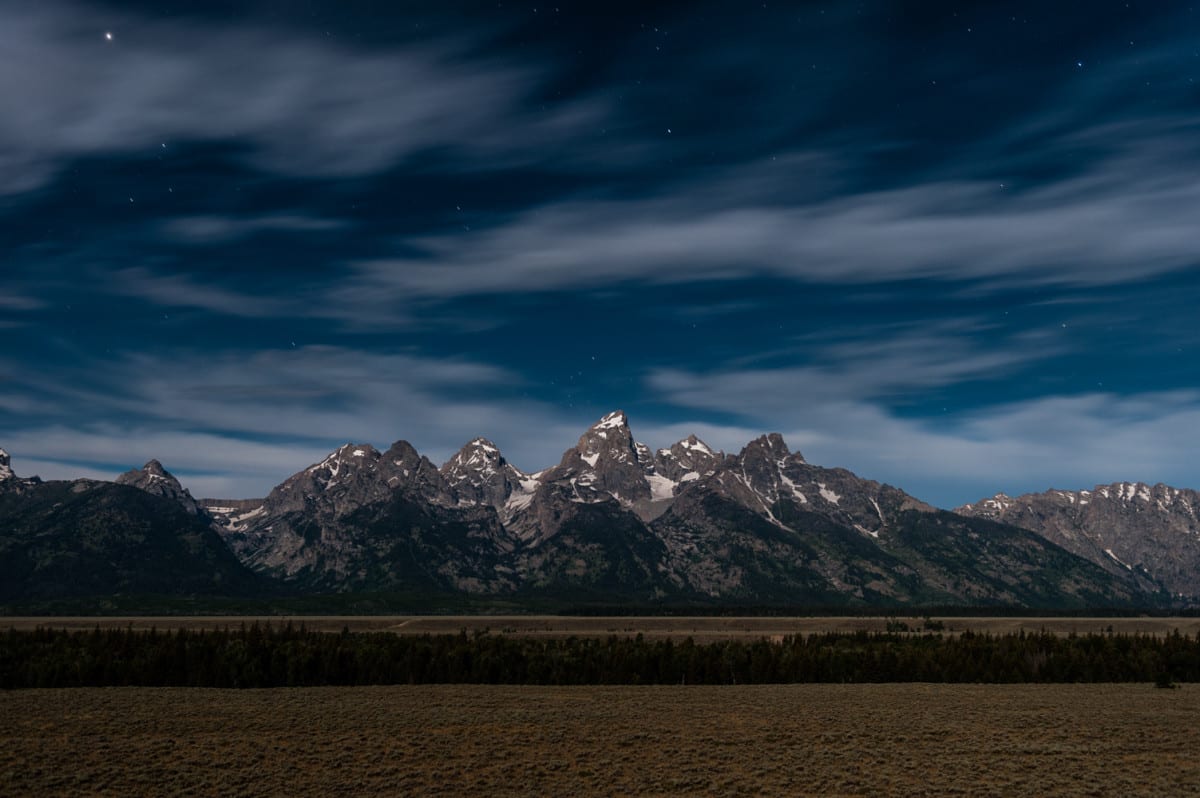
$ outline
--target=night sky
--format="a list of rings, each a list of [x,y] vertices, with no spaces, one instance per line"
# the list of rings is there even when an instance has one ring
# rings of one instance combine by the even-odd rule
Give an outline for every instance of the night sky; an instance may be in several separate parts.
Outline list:
[[[490,436],[518,468],[550,466],[604,412],[624,408],[638,439],[658,448],[691,432],[731,452],[762,432],[778,431],[813,464],[846,467],[945,507],[991,495],[1132,479],[1200,489],[1200,101],[1200,11],[1178,2],[1032,2],[612,3],[173,2],[71,3],[0,0],[0,438],[19,475],[109,477],[156,456],[197,496],[254,497],[344,442],[410,442],[439,464],[473,436]]]

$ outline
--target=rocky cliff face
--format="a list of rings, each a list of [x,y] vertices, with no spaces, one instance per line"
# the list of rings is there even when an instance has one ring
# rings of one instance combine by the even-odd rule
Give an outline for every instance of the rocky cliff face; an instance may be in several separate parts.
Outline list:
[[[1077,491],[1054,490],[1012,498],[1002,493],[959,508],[955,512],[971,517],[992,519],[1028,529],[1117,575],[1126,575],[1146,587],[1159,583],[1179,598],[1200,597],[1200,493],[1159,484],[1151,486],[1140,482],[1120,482]]]
[[[21,478],[16,475],[11,466],[11,459],[9,453],[3,449],[0,449],[0,491],[12,493],[22,493],[41,483],[40,478],[36,476],[28,478]]]

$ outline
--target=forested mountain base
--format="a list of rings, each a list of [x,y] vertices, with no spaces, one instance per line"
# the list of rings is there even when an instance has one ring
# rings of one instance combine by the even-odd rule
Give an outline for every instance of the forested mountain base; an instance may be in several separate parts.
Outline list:
[[[9,630],[0,640],[0,688],[127,686],[258,687],[448,683],[559,685],[614,684],[753,684],[819,682],[970,682],[974,683],[1147,682],[1169,687],[1174,681],[1200,681],[1200,637],[1099,634],[1061,637],[1050,633],[999,635],[830,634],[702,644],[621,637],[545,640],[477,634],[411,636],[315,632],[289,625],[281,628],[255,625],[234,630],[143,632],[128,629],[85,632]]]

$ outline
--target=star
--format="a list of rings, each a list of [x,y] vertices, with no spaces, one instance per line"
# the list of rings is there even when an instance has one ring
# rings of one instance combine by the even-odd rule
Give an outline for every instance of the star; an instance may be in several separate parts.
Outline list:
[[[114,37],[112,31],[107,31],[109,32],[105,32],[104,36],[107,41],[112,41]]]

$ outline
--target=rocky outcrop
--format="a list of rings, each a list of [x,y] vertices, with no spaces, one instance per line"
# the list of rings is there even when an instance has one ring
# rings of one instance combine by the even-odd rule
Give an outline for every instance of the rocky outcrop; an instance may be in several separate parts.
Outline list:
[[[133,469],[122,474],[116,480],[116,484],[127,485],[137,488],[147,493],[169,499],[179,504],[191,515],[200,514],[200,505],[172,474],[166,470],[158,460],[152,459],[140,469]]]

